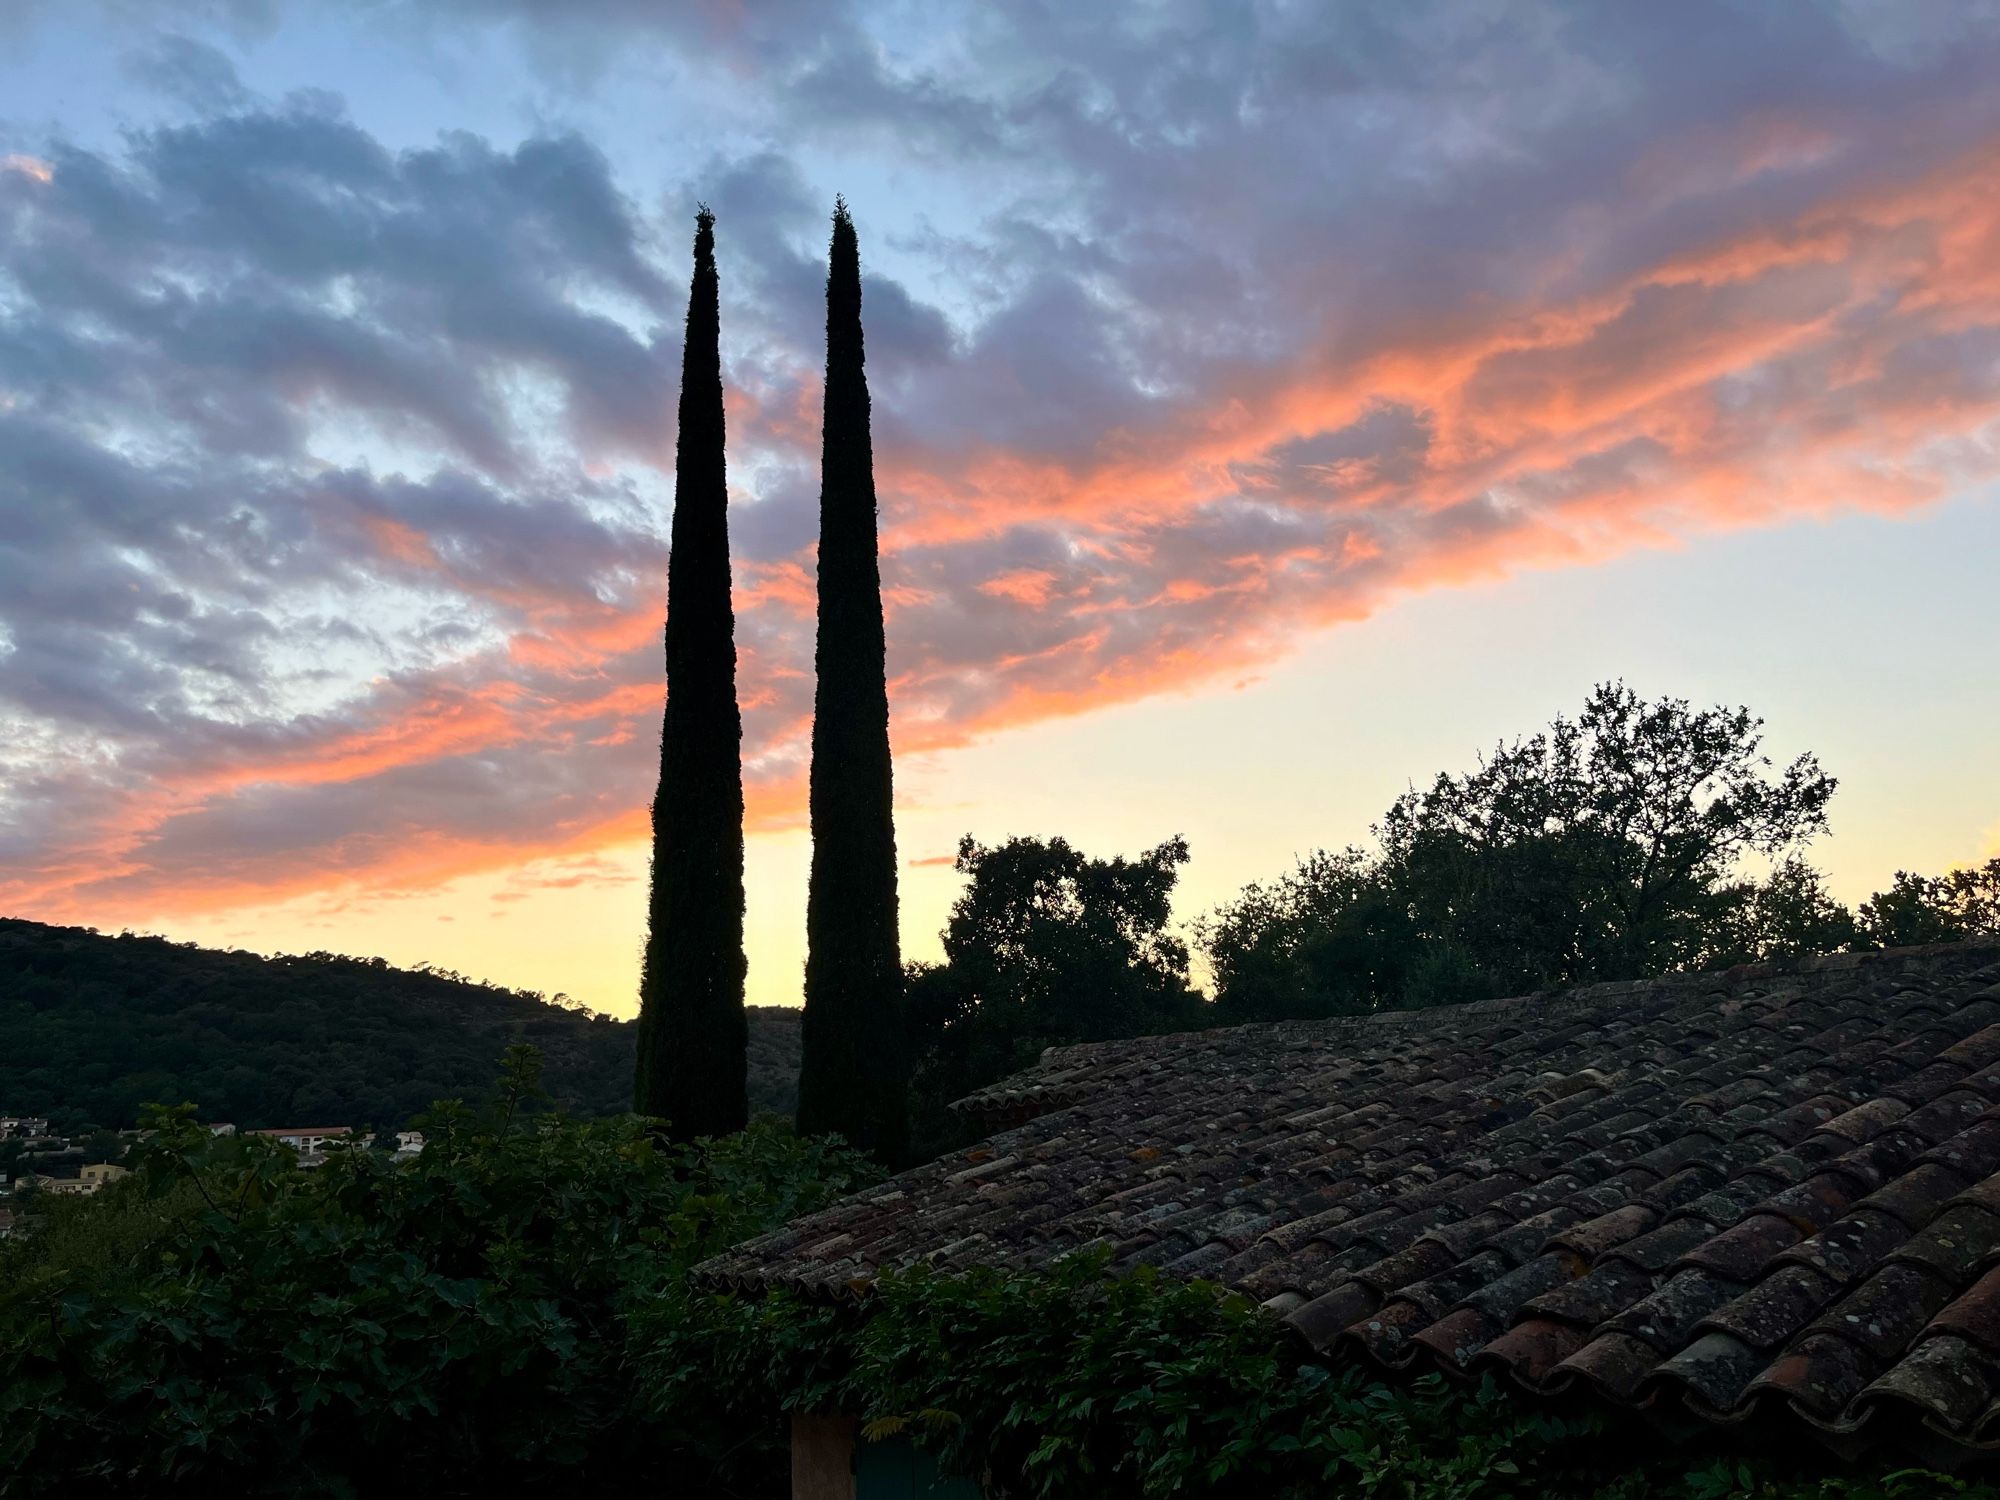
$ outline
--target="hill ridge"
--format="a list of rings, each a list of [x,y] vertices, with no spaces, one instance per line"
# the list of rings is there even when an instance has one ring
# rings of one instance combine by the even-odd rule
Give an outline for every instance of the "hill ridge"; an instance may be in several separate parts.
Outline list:
[[[523,1040],[543,1051],[548,1090],[564,1107],[584,1116],[617,1113],[629,1107],[634,1023],[558,1005],[534,992],[483,983],[449,971],[400,968],[381,959],[324,953],[270,955],[0,917],[0,1111],[115,1127],[131,1124],[146,1101],[194,1102],[204,1117],[250,1127],[292,1124],[308,1116],[358,1125],[396,1126],[441,1097],[479,1098],[490,1087],[506,1045]],[[789,1114],[796,1076],[797,1011],[752,1007],[752,1110]]]

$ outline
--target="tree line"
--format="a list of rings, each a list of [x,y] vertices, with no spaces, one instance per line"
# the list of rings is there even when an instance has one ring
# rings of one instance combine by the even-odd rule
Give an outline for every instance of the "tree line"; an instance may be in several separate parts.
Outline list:
[[[1776,768],[1762,752],[1762,722],[1743,707],[1698,709],[1673,697],[1647,702],[1618,682],[1595,688],[1575,719],[1560,715],[1546,731],[1499,746],[1468,774],[1445,774],[1397,799],[1373,829],[1373,847],[1314,852],[1278,881],[1254,885],[1199,924],[1222,1015],[1245,1020],[1353,1013],[1516,994],[1864,947],[1904,946],[2000,933],[2000,862],[1931,878],[1902,873],[1853,912],[1834,899],[1805,850],[1827,827],[1826,809],[1838,785],[1809,754]]]
[[[2000,858],[1933,877],[1905,872],[1852,910],[1833,898],[1805,851],[1823,831],[1836,783],[1810,754],[1776,767],[1762,751],[1762,721],[1743,708],[1699,708],[1674,697],[1647,702],[1621,682],[1596,687],[1575,717],[1560,716],[1544,731],[1497,746],[1466,773],[1445,773],[1397,798],[1372,828],[1368,844],[1316,850],[1191,923],[1192,944],[1175,935],[1170,903],[1190,850],[1180,837],[1131,858],[1090,858],[1061,838],[961,843],[955,867],[968,881],[947,922],[942,964],[910,966],[908,988],[913,1108],[919,1145],[938,1148],[955,1140],[949,1101],[1032,1063],[1044,1047],[1206,1026],[1368,1014],[1837,951],[2000,937]],[[1210,995],[1194,983],[1196,960],[1206,965]]]

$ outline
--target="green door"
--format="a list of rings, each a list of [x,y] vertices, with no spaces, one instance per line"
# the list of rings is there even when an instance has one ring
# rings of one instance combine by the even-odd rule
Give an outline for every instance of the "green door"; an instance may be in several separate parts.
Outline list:
[[[877,1442],[859,1442],[856,1469],[856,1500],[980,1500],[979,1486],[970,1479],[940,1476],[932,1457],[901,1438]]]

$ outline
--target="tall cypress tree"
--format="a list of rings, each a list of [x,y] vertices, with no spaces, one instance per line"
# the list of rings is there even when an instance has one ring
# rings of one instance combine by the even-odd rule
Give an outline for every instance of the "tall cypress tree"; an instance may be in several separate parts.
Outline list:
[[[844,200],[836,200],[828,279],[815,710],[810,781],[812,856],[807,922],[808,947],[797,1124],[802,1133],[836,1132],[887,1162],[900,1158],[905,1142],[905,1076],[901,1020],[902,993],[886,668],[868,390],[865,377],[858,243]]]
[[[674,1137],[685,1139],[740,1130],[746,1123],[747,1020],[744,1008],[744,815],[726,507],[725,426],[719,354],[719,300],[711,213],[703,206],[698,215],[683,364],[665,637],[667,687],[660,782],[653,806],[653,868],[635,1076],[635,1109],[668,1120]]]

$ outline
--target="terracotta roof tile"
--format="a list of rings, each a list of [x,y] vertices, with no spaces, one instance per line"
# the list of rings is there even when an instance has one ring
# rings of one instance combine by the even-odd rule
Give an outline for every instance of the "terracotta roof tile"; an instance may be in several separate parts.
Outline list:
[[[1547,1384],[1557,1389],[1570,1378],[1582,1378],[1602,1395],[1621,1403],[1635,1401],[1641,1383],[1658,1365],[1660,1356],[1656,1349],[1640,1340],[1620,1332],[1599,1333],[1578,1351],[1557,1364]]]
[[[1955,1203],[1945,1208],[1927,1227],[1891,1253],[1896,1260],[1918,1262],[1955,1285],[1963,1285],[2000,1255],[2000,1216],[1971,1203]]]
[[[1613,1330],[1636,1337],[1662,1353],[1670,1353],[1686,1342],[1702,1319],[1743,1292],[1743,1286],[1699,1269],[1688,1269],[1669,1277],[1644,1298],[1603,1321],[1599,1330]]]
[[[1876,1368],[1865,1352],[1849,1342],[1827,1334],[1810,1333],[1793,1344],[1750,1383],[1747,1394],[1753,1397],[1768,1391],[1779,1395],[1802,1415],[1820,1425],[1835,1422],[1872,1377]]]
[[[1548,1244],[1589,1260],[1627,1243],[1655,1227],[1660,1217],[1660,1208],[1644,1203],[1628,1203],[1561,1231],[1550,1238]]]
[[[1773,1213],[1757,1213],[1686,1251],[1676,1262],[1677,1268],[1698,1268],[1727,1280],[1747,1282],[1754,1278],[1762,1267],[1806,1236],[1799,1222]]]
[[[1595,1328],[1648,1295],[1656,1287],[1653,1275],[1625,1262],[1606,1260],[1590,1268],[1585,1274],[1531,1298],[1522,1306],[1523,1315],[1571,1324],[1587,1330]]]
[[[1394,1368],[1403,1368],[1410,1364],[1420,1351],[1410,1346],[1410,1339],[1434,1321],[1432,1315],[1415,1302],[1393,1301],[1352,1325],[1341,1336],[1341,1346],[1357,1347],[1376,1362]]]
[[[1413,1013],[1250,1027],[1053,1049],[1033,1069],[975,1094],[960,1106],[1001,1128],[990,1138],[708,1262],[698,1274],[723,1286],[794,1285],[825,1296],[857,1296],[882,1268],[911,1264],[1037,1266],[1084,1247],[1241,1287],[1317,1351],[1398,1368],[1492,1371],[1533,1392],[1577,1390],[1717,1421],[1793,1419],[1855,1441],[1920,1425],[1965,1446],[2000,1445],[2000,944],[1965,945],[1769,965]]]
[[[1691,1212],[1671,1219],[1657,1228],[1640,1235],[1605,1252],[1606,1256],[1631,1264],[1651,1273],[1663,1273],[1683,1255],[1696,1249],[1715,1237],[1715,1225],[1707,1219]]]
[[[2000,1353],[2000,1271],[1990,1271],[1967,1291],[1953,1301],[1931,1321],[1929,1329],[1959,1335],[1990,1353]]]
[[[1475,1364],[1491,1366],[1533,1389],[1546,1385],[1555,1375],[1558,1366],[1581,1349],[1586,1334],[1572,1324],[1549,1318],[1527,1317],[1485,1345],[1475,1356]]]
[[[1699,1415],[1727,1415],[1737,1404],[1752,1379],[1765,1368],[1765,1357],[1729,1332],[1713,1331],[1704,1333],[1649,1374],[1642,1386],[1663,1393],[1683,1391]]]
[[[1769,1274],[1740,1295],[1706,1316],[1696,1326],[1698,1332],[1716,1331],[1729,1333],[1754,1349],[1769,1352],[1788,1342],[1835,1295],[1836,1283],[1804,1265],[1787,1265]]]
[[[1429,1351],[1446,1368],[1458,1371],[1466,1370],[1474,1358],[1507,1326],[1502,1318],[1473,1307],[1461,1307],[1437,1321],[1430,1323],[1414,1335],[1414,1343]]]
[[[1921,1229],[1967,1182],[1969,1176],[1939,1161],[1924,1161],[1860,1201],[1858,1207],[1879,1209],[1900,1221],[1907,1230]]]
[[[1903,1241],[1908,1232],[1905,1226],[1887,1214],[1870,1208],[1859,1208],[1816,1234],[1778,1255],[1777,1261],[1811,1267],[1836,1285],[1845,1285],[1871,1269]]]
[[[1961,1433],[1990,1405],[1996,1371],[1975,1346],[1947,1334],[1925,1338],[1907,1355],[1854,1399],[1868,1415],[1887,1405],[1901,1404],[1914,1410],[1928,1427],[1948,1434]]]
[[[1950,1300],[1951,1284],[1923,1267],[1908,1263],[1889,1263],[1862,1281],[1817,1318],[1809,1328],[1845,1339],[1886,1365],[1915,1341],[1932,1316]]]

